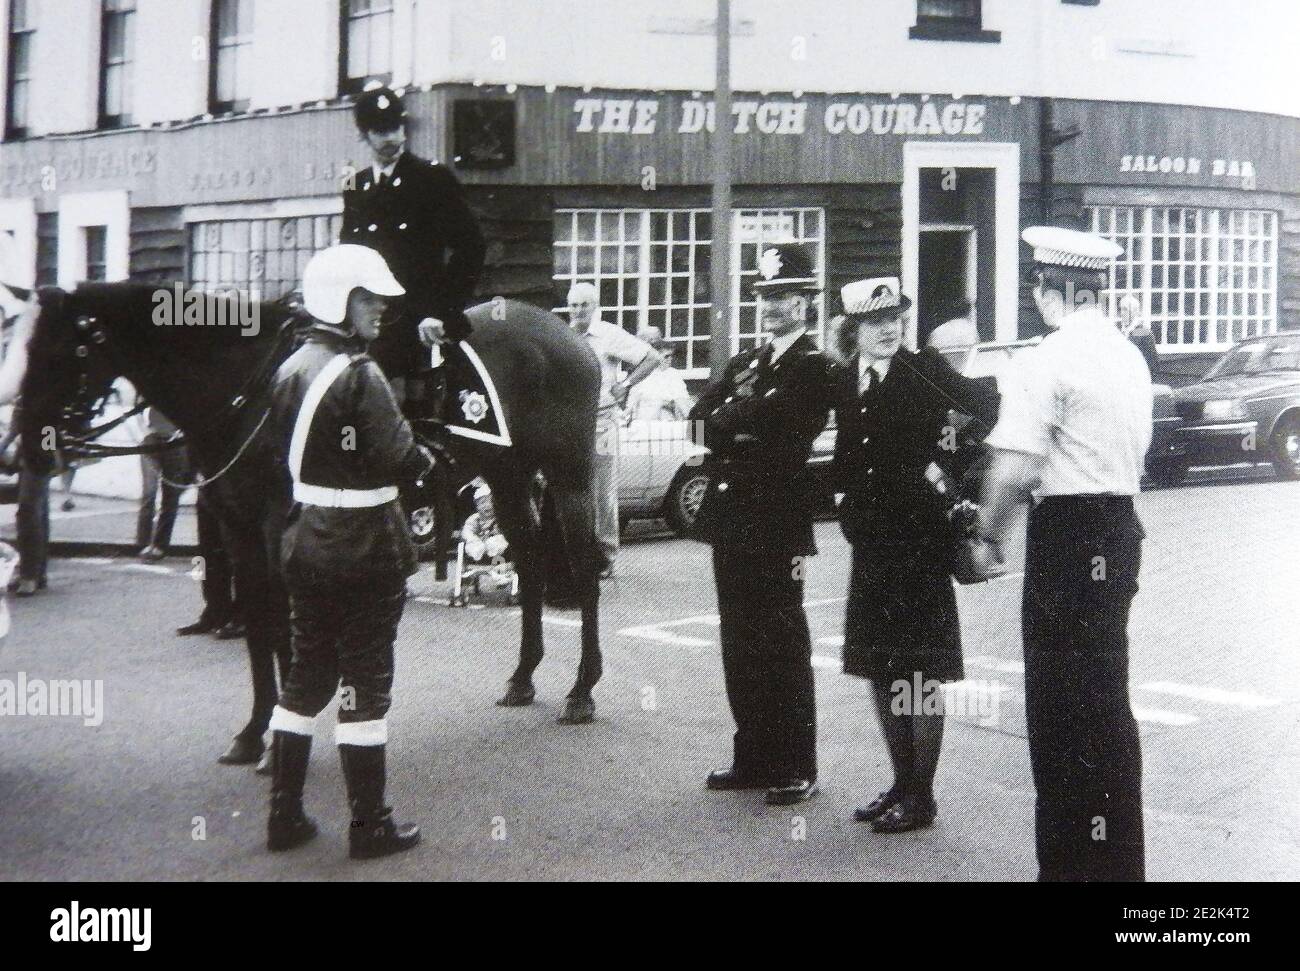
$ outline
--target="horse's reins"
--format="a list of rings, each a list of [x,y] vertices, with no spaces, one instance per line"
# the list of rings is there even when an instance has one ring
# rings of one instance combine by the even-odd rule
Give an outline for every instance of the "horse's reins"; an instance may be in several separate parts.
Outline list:
[[[82,435],[65,435],[70,444],[67,450],[76,455],[92,458],[155,454],[185,446],[185,435],[179,431],[166,441],[150,445],[122,446],[107,445],[94,440],[143,412],[148,404],[141,402],[125,414],[101,425],[90,428]],[[210,427],[219,427],[227,417],[238,418],[244,407],[266,387],[272,369],[278,365],[281,350],[286,338],[294,333],[295,319],[291,315],[282,324],[271,350],[255,371],[245,381],[236,395],[206,424]],[[75,353],[80,365],[78,400],[65,409],[65,418],[89,417],[101,415],[108,396],[91,401],[89,390],[90,342],[101,345],[108,344],[108,337],[94,316],[84,316],[77,319],[76,328],[89,336],[90,341],[77,346]],[[241,444],[231,459],[216,473],[193,483],[177,483],[160,476],[163,482],[175,488],[204,487],[218,480],[234,467],[260,433],[269,417],[269,404],[251,433]]]

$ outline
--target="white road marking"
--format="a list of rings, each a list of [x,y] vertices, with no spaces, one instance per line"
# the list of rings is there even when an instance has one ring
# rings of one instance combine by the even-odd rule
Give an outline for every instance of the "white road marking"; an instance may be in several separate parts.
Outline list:
[[[559,616],[543,614],[542,619],[543,623],[566,627],[577,628],[581,628],[581,620]]]
[[[645,626],[625,628],[617,631],[618,635],[643,639],[672,645],[696,647],[715,647],[715,641],[675,634],[662,629],[665,625],[645,625]]]
[[[1135,718],[1138,722],[1142,722],[1178,726],[1183,726],[1195,723],[1199,721],[1197,717],[1186,713],[1163,710],[1134,707],[1133,712]]]
[[[153,564],[133,563],[125,563],[112,568],[119,571],[143,572],[159,575],[173,575],[175,572],[172,568]]]
[[[1024,662],[1003,660],[996,657],[985,655],[978,655],[965,660],[965,665],[996,671],[1000,673],[1024,674]]]
[[[1218,704],[1250,708],[1259,708],[1275,706],[1282,702],[1247,692],[1168,682],[1151,682],[1140,686],[1141,690],[1149,691]]]

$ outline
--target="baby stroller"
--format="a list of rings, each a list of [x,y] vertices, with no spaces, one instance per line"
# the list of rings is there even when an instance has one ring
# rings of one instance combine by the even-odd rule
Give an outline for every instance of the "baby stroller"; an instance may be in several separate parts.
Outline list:
[[[452,579],[452,591],[448,606],[468,608],[470,587],[476,597],[482,597],[485,589],[509,589],[508,602],[511,607],[518,604],[519,580],[510,557],[508,544],[497,526],[489,486],[479,478],[464,486],[457,494],[458,511],[473,508],[457,536],[456,563]]]

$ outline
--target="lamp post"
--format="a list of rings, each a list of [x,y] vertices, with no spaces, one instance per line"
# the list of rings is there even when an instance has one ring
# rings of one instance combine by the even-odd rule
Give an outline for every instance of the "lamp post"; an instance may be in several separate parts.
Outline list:
[[[712,155],[712,242],[711,287],[713,317],[710,334],[709,357],[711,377],[720,378],[731,355],[731,239],[732,235],[731,194],[732,127],[731,118],[730,56],[731,0],[717,0],[716,31],[716,71],[714,105],[714,128],[711,139]]]

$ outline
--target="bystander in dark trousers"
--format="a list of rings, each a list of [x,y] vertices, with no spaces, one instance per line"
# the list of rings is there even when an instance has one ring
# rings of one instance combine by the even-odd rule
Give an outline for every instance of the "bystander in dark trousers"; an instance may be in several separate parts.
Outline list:
[[[152,454],[141,454],[142,496],[137,522],[136,546],[140,549],[153,546],[165,552],[169,548],[181,497],[186,487],[170,484],[186,482],[189,474],[184,450],[178,446]],[[161,436],[147,435],[141,445],[156,446],[168,440]],[[161,487],[161,503],[157,498]]]
[[[200,489],[196,504],[197,531],[200,554],[203,558],[202,591],[204,602],[204,617],[211,620],[218,628],[233,619],[243,619],[239,616],[233,568],[225,544],[220,520],[211,500],[205,496],[205,490]]]
[[[1022,613],[1025,659],[1027,733],[1036,792],[1036,831],[1040,881],[1142,881],[1145,877],[1140,738],[1128,695],[1128,621],[1131,603],[1137,591],[1143,532],[1129,496],[1059,496],[1045,498],[1029,515]]]
[[[816,780],[816,711],[810,635],[803,603],[802,566],[793,555],[764,554],[716,543],[712,554],[719,607],[723,666],[726,691],[735,723],[733,768],[740,774],[769,783],[790,779]]]
[[[16,536],[19,555],[18,582],[27,581],[38,589],[47,586],[48,545],[50,536],[49,513],[50,473],[34,471],[24,460],[20,464],[16,524]]]

